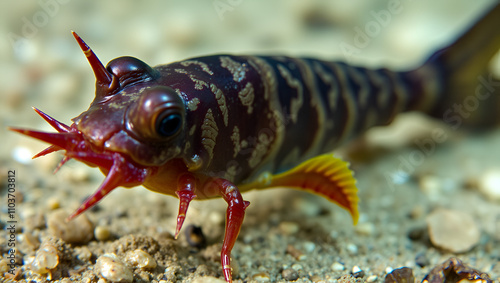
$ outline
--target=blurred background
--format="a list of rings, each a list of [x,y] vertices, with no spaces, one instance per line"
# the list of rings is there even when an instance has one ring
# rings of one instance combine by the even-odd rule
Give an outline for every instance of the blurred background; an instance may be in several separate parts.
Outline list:
[[[104,64],[117,57],[127,55],[136,57],[153,66],[193,57],[219,53],[306,56],[343,61],[364,66],[384,66],[400,69],[414,68],[436,49],[447,45],[497,1],[489,0],[390,0],[386,1],[298,0],[185,0],[151,1],[114,0],[108,1],[41,0],[36,1],[0,1],[0,133],[1,141],[0,154],[1,184],[8,168],[17,169],[20,188],[36,188],[26,199],[46,198],[62,186],[70,193],[65,177],[80,185],[80,179],[93,181],[75,195],[63,193],[60,199],[70,196],[76,205],[102,181],[103,177],[98,171],[77,162],[70,162],[55,176],[50,175],[60,158],[57,153],[31,162],[31,156],[46,147],[44,143],[6,131],[7,126],[25,127],[48,131],[54,130],[31,109],[33,105],[67,125],[71,119],[87,109],[94,96],[94,76],[85,58],[69,31],[75,30],[94,51]],[[156,194],[141,199],[146,190],[136,190],[141,196],[140,201],[132,200],[142,204],[159,199]],[[34,212],[23,206],[19,213],[27,215]],[[146,226],[159,220],[151,219],[140,223]],[[224,206],[221,200],[217,209],[224,214]],[[161,227],[172,230],[174,221]],[[126,190],[117,190],[108,199],[120,194]],[[376,192],[372,190],[373,202],[378,202]],[[367,188],[374,183],[369,179],[360,183],[368,183]],[[384,182],[380,181],[385,193],[389,195]],[[371,170],[381,179],[379,171]],[[376,207],[380,217],[382,210]],[[393,231],[400,229],[398,223]],[[384,213],[393,214],[389,209]],[[127,206],[118,209],[127,210]]]
[[[70,119],[87,109],[94,96],[94,76],[84,56],[69,31],[75,30],[93,49],[104,64],[117,57],[127,55],[134,56],[152,65],[163,64],[191,57],[220,53],[247,54],[278,54],[294,56],[310,56],[368,66],[385,66],[404,69],[415,66],[434,50],[450,42],[488,8],[495,1],[487,0],[410,1],[406,0],[379,1],[277,0],[217,0],[197,1],[174,0],[157,2],[135,1],[101,1],[42,0],[38,1],[1,1],[0,6],[0,134],[3,138],[0,153],[0,164],[10,164],[13,158],[18,162],[30,163],[29,158],[43,147],[39,142],[6,131],[7,126],[21,126],[47,130],[51,128],[30,109],[33,105],[63,122],[70,123]]]
[[[142,1],[101,1],[42,0],[38,1],[2,1],[0,9],[0,95],[1,101],[0,134],[10,140],[19,138],[11,133],[4,135],[5,125],[26,125],[39,127],[44,124],[29,107],[35,106],[63,121],[67,121],[87,108],[94,94],[94,78],[86,60],[70,33],[73,29],[91,46],[104,64],[117,57],[127,55],[138,57],[151,65],[163,64],[191,57],[219,53],[252,54],[284,54],[294,56],[310,56],[347,61],[362,65],[375,66],[384,65],[404,68],[415,65],[436,48],[448,43],[495,1],[488,0],[392,1],[340,1],[318,0],[311,1],[291,0],[217,0],[195,1],[176,0],[152,2]],[[350,48],[355,51],[346,55],[346,50]]]

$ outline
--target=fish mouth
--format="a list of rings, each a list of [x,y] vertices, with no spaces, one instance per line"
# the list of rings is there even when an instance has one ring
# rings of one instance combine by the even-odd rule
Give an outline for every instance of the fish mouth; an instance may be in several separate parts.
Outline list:
[[[120,186],[127,187],[137,186],[143,184],[150,175],[157,171],[156,167],[140,165],[130,159],[126,154],[107,150],[100,150],[93,146],[91,142],[86,139],[82,132],[78,130],[74,123],[70,126],[56,120],[33,106],[34,111],[53,127],[58,132],[44,132],[18,128],[9,127],[9,130],[52,144],[34,156],[32,158],[37,158],[57,151],[64,150],[64,157],[56,168],[54,173],[58,171],[60,167],[70,159],[75,159],[83,162],[91,166],[98,166],[106,175],[104,180],[97,190],[82,203],[68,218],[69,221],[95,205],[103,198],[114,189]]]

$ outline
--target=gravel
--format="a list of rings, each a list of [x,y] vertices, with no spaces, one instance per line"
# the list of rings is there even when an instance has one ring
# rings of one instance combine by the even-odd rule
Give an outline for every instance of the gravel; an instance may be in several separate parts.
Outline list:
[[[0,184],[5,185],[7,170],[16,170],[16,188],[23,194],[23,201],[16,204],[17,264],[26,268],[7,278],[18,278],[23,282],[45,282],[41,275],[29,273],[28,265],[40,248],[33,239],[39,239],[41,244],[62,238],[65,242],[57,246],[58,264],[52,274],[54,282],[68,282],[70,270],[75,282],[104,282],[103,268],[118,263],[127,275],[119,280],[139,282],[197,282],[224,283],[219,262],[226,207],[224,200],[193,201],[185,225],[201,226],[207,246],[198,250],[190,246],[183,232],[176,242],[171,235],[175,230],[178,200],[140,188],[115,190],[99,204],[99,209],[88,211],[68,223],[59,208],[71,211],[103,181],[100,170],[70,160],[56,175],[51,174],[62,157],[57,152],[31,161],[31,156],[47,145],[6,131],[6,126],[18,126],[48,131],[53,130],[30,109],[34,106],[66,123],[86,109],[93,99],[95,79],[83,55],[68,32],[73,28],[85,39],[105,64],[117,56],[132,55],[154,65],[215,53],[301,55],[339,60],[363,66],[385,66],[404,69],[415,65],[434,50],[451,41],[494,0],[401,1],[402,11],[391,15],[389,23],[380,29],[357,54],[345,56],[340,43],[353,44],[357,30],[376,20],[375,15],[387,9],[387,2],[329,1],[165,1],[156,3],[136,1],[47,1],[5,1],[0,4],[0,32],[4,40],[0,41],[0,84],[0,135],[4,137],[0,151]],[[500,225],[500,208],[495,198],[498,180],[500,131],[494,130],[478,135],[461,128],[453,130],[442,123],[415,115],[407,115],[394,121],[397,127],[383,127],[383,132],[371,131],[364,142],[355,142],[338,151],[351,162],[358,183],[360,199],[360,226],[354,228],[347,212],[318,196],[289,189],[279,189],[245,193],[244,198],[250,201],[241,233],[232,253],[236,282],[282,282],[298,274],[297,282],[342,282],[381,281],[392,268],[410,267],[419,282],[434,268],[454,256],[496,279],[500,277],[498,264]],[[418,148],[415,143],[429,138],[436,129],[444,129],[448,137],[417,166],[406,172],[401,160],[407,160]],[[472,234],[450,246],[452,232],[466,234],[471,231],[453,230],[462,225],[455,225],[436,235],[437,228],[425,228],[429,214],[433,226],[445,227],[457,218],[470,222],[482,236],[480,241]],[[138,249],[146,253],[157,263],[156,268],[143,268],[122,263],[128,253]],[[0,272],[8,269],[7,228],[0,231]],[[349,274],[354,266],[362,267],[365,277],[356,279]],[[220,14],[214,9],[214,2],[228,3],[230,9]],[[435,220],[436,208],[445,208],[452,214],[443,213]],[[45,13],[48,19],[30,30],[29,25],[44,18]],[[53,15],[41,3],[52,3]],[[108,239],[101,229],[105,227],[113,234]],[[423,253],[429,262],[415,258]],[[467,185],[469,180],[474,180],[472,191]],[[30,233],[33,237],[20,237],[21,233]],[[101,258],[113,252],[117,257]],[[2,207],[3,217],[8,212]]]

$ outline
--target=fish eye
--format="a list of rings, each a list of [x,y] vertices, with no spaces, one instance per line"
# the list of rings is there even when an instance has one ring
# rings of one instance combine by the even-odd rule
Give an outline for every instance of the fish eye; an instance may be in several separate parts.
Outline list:
[[[178,133],[181,128],[182,122],[182,116],[178,113],[172,113],[167,109],[160,114],[156,120],[156,126],[155,128],[158,135],[165,138],[173,136]]]
[[[126,126],[130,133],[143,140],[163,142],[178,135],[183,130],[184,124],[185,107],[182,98],[172,88],[164,86],[155,86],[144,91],[140,97],[135,103],[131,105],[127,112],[127,121]]]

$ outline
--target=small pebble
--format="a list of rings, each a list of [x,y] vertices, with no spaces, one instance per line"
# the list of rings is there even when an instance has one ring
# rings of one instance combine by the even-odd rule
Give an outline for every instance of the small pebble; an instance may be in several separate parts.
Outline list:
[[[488,274],[482,271],[466,265],[459,258],[453,257],[440,264],[434,267],[424,278],[422,282],[428,282],[432,283],[437,282],[454,282],[469,283],[473,282],[476,283],[480,283],[493,282],[493,281]]]
[[[384,283],[404,283],[406,282],[411,283],[415,282],[415,280],[412,269],[407,267],[403,267],[401,268],[395,269],[391,272],[387,274],[384,280]]]
[[[157,264],[156,261],[151,255],[144,251],[139,249],[135,249],[137,250],[127,252],[125,257],[125,261],[133,266],[136,266],[142,269],[151,269],[156,268]]]
[[[298,232],[299,230],[299,226],[298,224],[294,222],[284,221],[279,224],[279,229],[283,234],[288,235],[292,235]]]
[[[331,269],[335,271],[341,271],[345,270],[345,266],[342,264],[338,262],[334,262],[331,266]]]
[[[10,269],[9,264],[8,266],[9,262],[7,259],[3,259],[3,257],[0,261],[0,274],[4,274],[4,273],[9,271]]]
[[[353,255],[356,255],[358,252],[358,248],[355,244],[349,243],[346,247],[348,252]]]
[[[55,269],[59,262],[59,257],[57,247],[50,243],[44,243],[36,253],[34,258],[30,265],[31,267],[30,269],[37,273],[41,274],[45,274],[50,272],[50,270]]]
[[[407,235],[409,239],[413,241],[417,241],[421,239],[422,239],[425,234],[425,228],[418,227],[416,228],[411,228]]]
[[[56,197],[50,197],[47,201],[47,206],[50,210],[54,210],[60,208],[60,202],[58,198]]]
[[[428,229],[431,242],[434,246],[456,253],[460,253],[468,251],[478,244],[480,237],[480,231],[474,219],[468,214],[456,210],[442,209],[437,209],[430,214],[427,218]]]
[[[360,223],[356,226],[355,227],[355,232],[359,234],[360,235],[369,236],[373,235],[373,234],[375,230],[375,226],[373,223],[369,222],[363,222],[365,223]]]
[[[28,148],[21,146],[16,146],[12,151],[12,158],[17,162],[23,164],[30,164],[32,161],[32,156],[34,155]]]
[[[196,248],[201,248],[199,249],[206,247],[206,242],[207,244],[206,238],[201,227],[200,226],[192,225],[193,224],[186,226],[185,233],[186,239],[189,245]]]
[[[39,239],[30,232],[28,231],[22,233],[25,243],[29,246],[34,250],[38,249],[40,247],[40,243]]]
[[[411,210],[409,215],[411,219],[419,219],[424,216],[426,210],[425,210],[424,206],[420,205],[415,205]]]
[[[306,257],[303,252],[299,250],[293,246],[292,245],[288,245],[286,250],[288,254],[289,254],[297,260],[302,260],[306,258]]]
[[[418,266],[423,268],[424,267],[429,265],[430,264],[429,260],[425,255],[425,254],[420,253],[419,255],[418,253],[415,259],[415,262]]]
[[[100,275],[106,279],[113,282],[133,282],[133,274],[131,270],[120,260],[118,258],[116,254],[110,253],[112,254],[104,254],[98,258],[94,267],[94,271],[96,272],[96,275]]]
[[[176,282],[176,273],[182,268],[178,265],[170,263],[172,264],[168,266],[164,269],[163,279],[168,280],[170,280],[167,282]]]
[[[49,214],[47,221],[48,228],[51,234],[55,236],[60,238],[67,243],[78,244],[83,244],[89,242],[93,238],[94,232],[93,225],[84,213],[68,222],[66,221],[68,214],[64,209],[59,209]]]
[[[77,249],[75,247],[76,253],[76,257],[80,260],[85,262],[90,261],[92,256],[92,252],[86,247],[85,246]]]
[[[218,225],[224,223],[225,220],[224,215],[218,212],[217,212],[214,211],[210,213],[208,218],[212,225]]]
[[[282,270],[282,274],[283,278],[288,281],[294,281],[298,279],[299,277],[299,275],[297,271],[291,268],[290,268]]]
[[[420,188],[427,196],[428,197],[433,200],[437,199],[441,194],[443,190],[444,185],[443,184],[443,180],[440,178],[436,176],[430,175],[426,175],[419,178],[419,184]]]
[[[498,169],[493,169],[489,170],[483,174],[480,178],[478,183],[478,187],[479,191],[485,195],[488,199],[497,201],[500,200],[500,168],[496,168]]]
[[[109,239],[111,235],[111,233],[108,227],[106,226],[102,226],[98,225],[100,226],[96,226],[94,230],[94,235],[97,240],[101,241],[105,241]]]
[[[299,264],[296,263],[292,265],[291,268],[297,271],[302,270],[303,268],[303,266]]]
[[[314,283],[327,283],[327,281],[323,279],[324,278],[318,275],[314,275],[310,277],[310,280]]]
[[[268,274],[264,272],[260,272],[262,273],[258,273],[252,276],[252,280],[253,279],[259,282],[266,282],[270,281],[270,277],[269,274]]]
[[[353,266],[352,270],[351,271],[352,276],[356,278],[361,278],[365,276],[365,274],[363,270],[359,267],[357,266]]]
[[[200,277],[193,280],[192,283],[226,283],[226,281],[221,279],[210,276],[202,276],[204,277]],[[164,283],[170,282],[171,281],[166,281],[163,280],[159,283],[165,282]]]
[[[367,283],[376,282],[378,278],[379,277],[375,275],[371,275],[367,277],[366,280]],[[413,283],[412,281],[411,283]]]
[[[314,251],[316,247],[316,244],[312,242],[308,241],[306,243],[305,241],[303,245],[306,252],[310,253]]]

